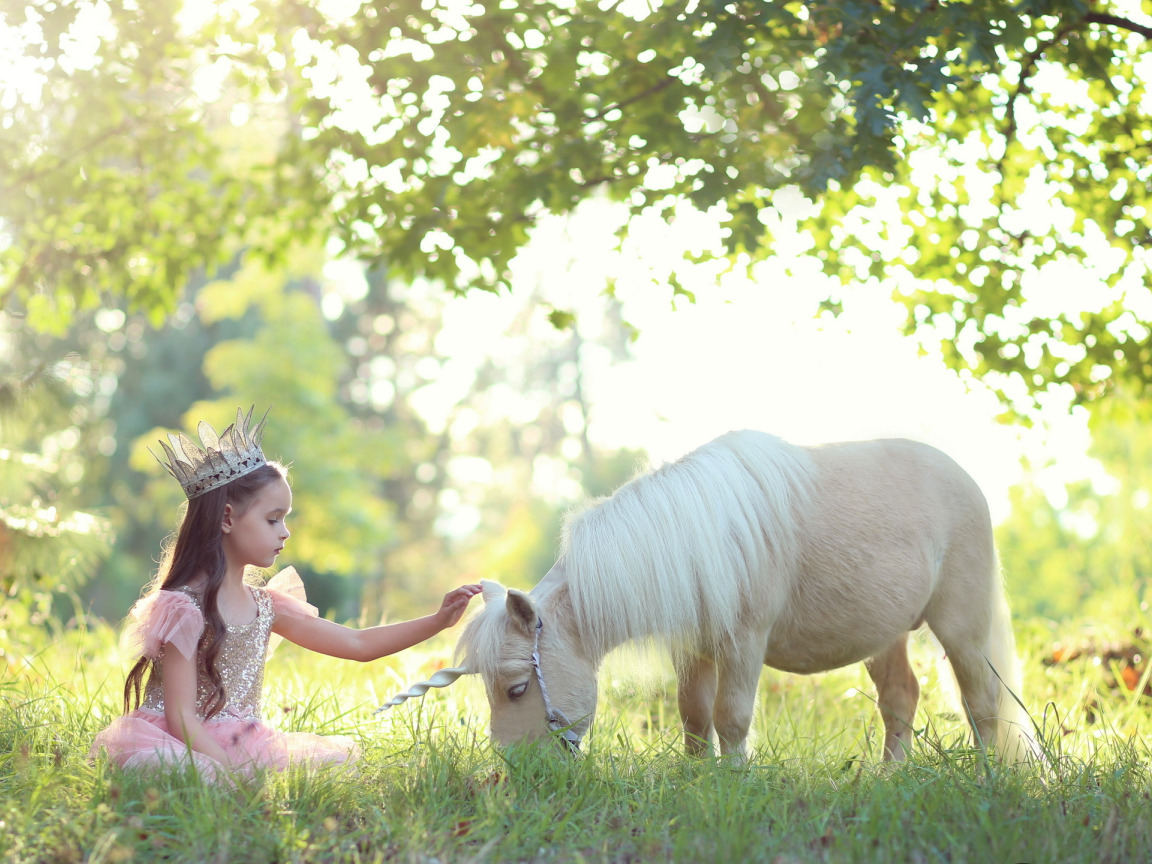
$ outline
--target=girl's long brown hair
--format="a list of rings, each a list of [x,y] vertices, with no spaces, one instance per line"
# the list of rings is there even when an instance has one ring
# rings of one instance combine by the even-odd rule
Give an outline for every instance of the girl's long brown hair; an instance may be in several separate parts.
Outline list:
[[[158,590],[174,590],[190,584],[202,576],[201,605],[205,621],[205,628],[197,650],[199,670],[208,680],[213,693],[205,709],[205,720],[225,708],[226,698],[222,681],[215,665],[227,631],[217,607],[217,596],[226,574],[226,562],[222,541],[222,528],[226,505],[231,504],[235,515],[242,515],[260,490],[278,479],[286,479],[286,469],[278,463],[271,462],[227,484],[190,500],[174,541],[165,551],[158,577]],[[145,676],[159,675],[159,663],[142,656],[130,670],[124,689],[124,713],[139,707]]]

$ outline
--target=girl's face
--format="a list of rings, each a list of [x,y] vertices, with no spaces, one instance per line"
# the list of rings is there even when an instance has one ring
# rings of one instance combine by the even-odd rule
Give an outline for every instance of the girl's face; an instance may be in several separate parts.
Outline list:
[[[281,477],[260,489],[242,513],[238,513],[233,504],[227,504],[222,528],[224,552],[229,565],[233,567],[253,566],[264,568],[272,566],[290,534],[286,526],[286,519],[291,510],[292,500],[291,489]]]

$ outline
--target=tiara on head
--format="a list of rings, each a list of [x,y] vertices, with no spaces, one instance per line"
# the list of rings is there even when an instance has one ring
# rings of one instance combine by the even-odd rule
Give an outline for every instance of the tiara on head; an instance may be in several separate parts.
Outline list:
[[[154,456],[180,483],[187,498],[192,499],[245,475],[268,463],[259,445],[268,411],[254,428],[250,428],[254,409],[254,405],[245,416],[239,408],[235,423],[227,427],[219,436],[207,421],[199,422],[198,433],[203,448],[199,447],[182,433],[168,434],[171,446],[163,441],[159,441],[168,457],[168,463]]]

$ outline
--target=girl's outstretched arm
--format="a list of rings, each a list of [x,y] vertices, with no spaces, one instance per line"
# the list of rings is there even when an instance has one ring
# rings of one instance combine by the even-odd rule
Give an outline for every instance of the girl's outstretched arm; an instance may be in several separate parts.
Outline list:
[[[426,640],[459,621],[472,597],[481,592],[481,586],[477,584],[465,584],[446,594],[438,611],[430,615],[408,621],[362,629],[351,628],[320,618],[306,618],[294,616],[278,616],[272,628],[275,633],[304,648],[335,657],[365,662],[396,653]]]
[[[167,643],[161,662],[161,668],[165,717],[169,732],[194,750],[210,757],[226,766],[230,765],[229,757],[216,741],[208,735],[196,713],[197,691],[197,677],[194,660],[185,657],[172,643]]]

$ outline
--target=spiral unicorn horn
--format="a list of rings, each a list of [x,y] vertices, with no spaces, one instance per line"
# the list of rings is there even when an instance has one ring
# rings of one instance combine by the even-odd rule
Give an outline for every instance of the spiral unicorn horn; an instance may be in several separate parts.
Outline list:
[[[424,696],[429,689],[447,687],[464,675],[469,673],[467,669],[460,667],[455,668],[445,668],[434,673],[428,681],[419,682],[411,685],[409,689],[398,694],[390,700],[379,707],[372,715],[378,714],[411,698]]]

